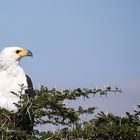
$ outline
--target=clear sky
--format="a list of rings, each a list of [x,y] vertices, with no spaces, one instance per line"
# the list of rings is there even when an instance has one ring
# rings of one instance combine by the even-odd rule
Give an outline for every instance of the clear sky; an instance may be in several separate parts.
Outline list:
[[[128,111],[133,109],[135,105],[139,104],[140,98],[140,0],[39,0],[26,0],[22,1],[16,0],[5,0],[0,2],[0,47],[1,49],[8,46],[20,46],[32,50],[35,58],[26,58],[21,62],[25,70],[32,78],[35,87],[38,88],[40,84],[50,87],[55,87],[59,89],[83,87],[94,88],[95,86],[102,87],[107,84],[120,87],[125,92],[121,95],[115,96],[109,95],[108,98],[94,98],[87,102],[89,104],[93,104],[100,107],[101,110],[112,111],[112,112],[121,114],[123,112]]]

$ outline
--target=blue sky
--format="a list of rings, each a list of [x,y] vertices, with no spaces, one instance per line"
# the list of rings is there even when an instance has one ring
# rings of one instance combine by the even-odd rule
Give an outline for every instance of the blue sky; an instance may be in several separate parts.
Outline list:
[[[101,88],[108,84],[120,87],[124,92],[123,94],[116,96],[110,95],[106,98],[94,98],[89,101],[87,101],[89,105],[93,104],[102,110],[111,111],[115,113],[122,114],[122,112],[128,111],[133,109],[135,105],[139,104],[140,98],[140,29],[140,1],[138,0],[133,1],[131,0],[73,0],[44,0],[38,1],[32,0],[28,1],[26,0],[22,1],[14,0],[10,1],[6,0],[0,2],[0,47],[1,49],[8,46],[20,46],[32,50],[34,57],[34,59],[26,58],[21,62],[25,70],[32,78],[35,87],[38,88],[40,84],[50,87],[55,87],[59,89],[83,87],[93,88],[97,86]]]

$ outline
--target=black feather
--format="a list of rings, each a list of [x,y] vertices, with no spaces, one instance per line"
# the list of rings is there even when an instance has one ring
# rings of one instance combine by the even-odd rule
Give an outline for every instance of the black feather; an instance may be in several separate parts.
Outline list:
[[[31,108],[29,112],[28,113],[27,108],[23,109],[23,107],[21,111],[19,108],[18,112],[20,112],[18,118],[17,116],[18,123],[16,120],[17,124],[17,127],[21,127],[20,128],[28,133],[32,133],[33,128],[34,124],[34,120],[33,111]],[[25,95],[26,93],[29,98],[29,105],[31,104],[32,100],[35,95],[35,93],[31,79],[28,75],[26,75],[28,88],[29,89],[25,90]]]

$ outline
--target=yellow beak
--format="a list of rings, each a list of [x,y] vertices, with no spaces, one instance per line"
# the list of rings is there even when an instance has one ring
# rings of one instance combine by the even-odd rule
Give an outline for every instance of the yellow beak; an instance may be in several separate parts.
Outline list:
[[[22,51],[21,49],[19,53],[18,53],[20,57],[31,56],[33,57],[33,55],[31,51],[29,50],[27,50],[23,49]]]

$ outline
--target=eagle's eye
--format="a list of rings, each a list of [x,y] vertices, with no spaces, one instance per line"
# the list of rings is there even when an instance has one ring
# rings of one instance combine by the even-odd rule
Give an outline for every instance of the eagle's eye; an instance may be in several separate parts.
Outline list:
[[[21,52],[21,50],[16,50],[16,52],[17,54]]]

